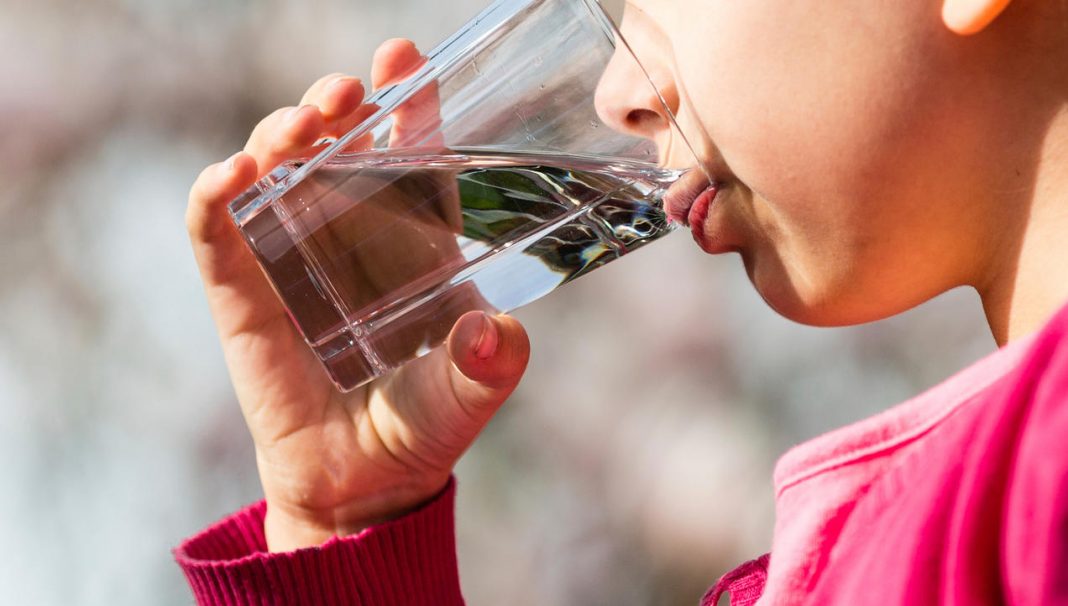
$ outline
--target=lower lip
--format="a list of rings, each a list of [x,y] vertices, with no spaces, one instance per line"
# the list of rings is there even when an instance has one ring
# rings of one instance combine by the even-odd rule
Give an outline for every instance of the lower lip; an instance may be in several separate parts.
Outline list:
[[[704,248],[708,244],[707,237],[705,233],[705,223],[707,219],[711,205],[715,198],[718,190],[715,186],[711,186],[699,195],[695,200],[689,211],[687,218],[694,240]]]

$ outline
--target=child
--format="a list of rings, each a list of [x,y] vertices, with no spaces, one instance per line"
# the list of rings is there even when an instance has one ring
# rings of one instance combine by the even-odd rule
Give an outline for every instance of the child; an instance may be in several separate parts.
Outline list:
[[[724,576],[702,602],[713,605],[725,589],[741,604],[1068,604],[1068,317],[1068,137],[1068,10],[1063,3],[1038,0],[931,0],[787,2],[780,0],[630,0],[623,30],[688,133],[717,184],[709,212],[694,213],[692,199],[674,209],[707,253],[738,252],[756,289],[776,311],[799,322],[827,326],[866,322],[896,314],[960,284],[978,289],[993,334],[1002,349],[934,389],[879,416],[814,440],[785,454],[775,472],[777,519],[772,552]],[[528,360],[528,338],[514,318],[470,312],[457,322],[445,347],[350,395],[337,393],[297,333],[228,218],[224,204],[283,159],[301,155],[318,137],[343,133],[360,117],[364,86],[353,77],[329,76],[312,85],[297,109],[279,109],[256,126],[243,152],[202,172],[190,195],[188,227],[237,395],[255,443],[265,499],[183,543],[176,554],[201,604],[461,604],[452,535],[453,464],[517,384]],[[629,94],[637,88],[607,77],[597,100],[599,112],[616,128],[663,140],[668,124],[657,101]],[[375,54],[372,82],[376,88],[401,78],[422,60],[411,42],[393,39]]]

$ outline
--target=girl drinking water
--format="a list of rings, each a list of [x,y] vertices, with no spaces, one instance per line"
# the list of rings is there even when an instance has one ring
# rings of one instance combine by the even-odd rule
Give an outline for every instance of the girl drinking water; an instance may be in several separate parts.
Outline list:
[[[869,322],[899,313],[960,285],[977,289],[999,350],[944,383],[884,413],[796,447],[780,459],[774,476],[777,518],[770,556],[758,554],[714,584],[702,602],[713,605],[724,592],[736,604],[1068,604],[1068,136],[1068,5],[1050,0],[826,0],[819,2],[696,0],[630,0],[622,28],[681,124],[715,183],[668,208],[709,254],[738,253],[754,287],[776,312],[802,323],[826,327]],[[516,386],[529,359],[528,339],[518,321],[471,311],[454,325],[446,346],[350,394],[338,393],[292,325],[229,218],[225,204],[281,161],[305,155],[318,138],[342,134],[365,117],[363,82],[334,74],[314,83],[297,106],[274,111],[255,128],[242,152],[203,171],[189,194],[188,228],[234,386],[254,442],[265,499],[184,542],[175,553],[200,604],[462,604],[453,539],[453,465]],[[660,104],[622,74],[608,74],[597,95],[598,112],[612,127],[662,142],[670,126]],[[392,39],[377,50],[370,85],[376,89],[401,79],[424,59],[410,42]]]

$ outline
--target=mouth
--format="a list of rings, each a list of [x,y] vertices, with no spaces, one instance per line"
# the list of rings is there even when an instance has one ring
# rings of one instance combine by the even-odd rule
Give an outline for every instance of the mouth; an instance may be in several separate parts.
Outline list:
[[[665,211],[670,221],[689,227],[695,241],[703,248],[707,249],[710,242],[705,230],[705,226],[710,210],[720,188],[718,184],[709,181],[708,177],[701,170],[690,170],[670,187],[663,197]]]

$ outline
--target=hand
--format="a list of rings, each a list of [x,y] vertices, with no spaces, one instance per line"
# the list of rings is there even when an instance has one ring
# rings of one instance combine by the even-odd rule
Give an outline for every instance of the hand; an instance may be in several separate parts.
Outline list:
[[[227,203],[282,161],[307,155],[313,143],[323,136],[339,136],[375,109],[363,103],[364,88],[358,79],[334,75],[319,80],[307,91],[299,109],[283,108],[267,116],[253,131],[244,150],[225,162],[206,167],[192,187],[186,222],[235,391],[255,444],[258,467],[268,507],[265,529],[269,550],[279,551],[320,544],[332,536],[354,533],[372,524],[404,514],[437,494],[446,484],[453,465],[516,386],[526,366],[530,349],[524,329],[513,318],[474,311],[459,317],[445,346],[349,394],[339,394],[294,326],[226,212]],[[390,40],[376,51],[371,78],[376,89],[399,80],[424,60],[410,41]]]

